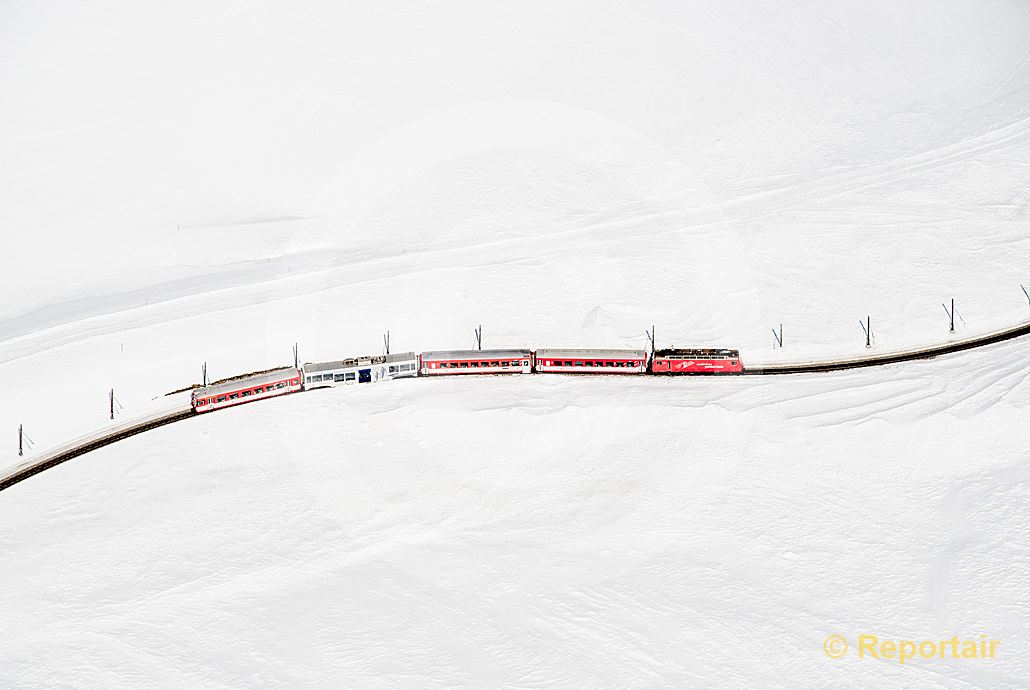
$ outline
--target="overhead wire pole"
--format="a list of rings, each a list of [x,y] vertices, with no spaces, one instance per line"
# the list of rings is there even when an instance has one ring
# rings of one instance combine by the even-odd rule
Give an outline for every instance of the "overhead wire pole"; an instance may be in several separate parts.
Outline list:
[[[866,337],[866,348],[871,348],[871,317],[867,315],[866,323],[859,322],[860,326],[865,333]]]
[[[948,315],[949,317],[949,332],[954,333],[955,331],[955,302],[953,297],[951,300],[951,306],[949,311],[948,306],[942,303],[942,306]]]
[[[207,364],[205,361],[202,365],[202,385],[206,387],[208,385],[207,368]]]
[[[1024,293],[1024,294],[1027,298],[1028,302],[1028,306],[1030,306],[1030,292],[1027,287],[1024,287],[1021,283],[1020,285],[1021,289]]]
[[[783,325],[782,322],[779,326],[779,333],[777,333],[776,329],[772,329],[773,335],[778,347],[782,349],[783,345]]]
[[[299,357],[298,344],[294,342],[293,348],[294,368],[298,368],[299,364]]]
[[[482,326],[480,323],[475,330],[475,334],[477,346],[477,349],[481,351],[482,349]]]
[[[25,450],[30,450],[35,446],[34,442],[29,435],[24,432],[23,424],[19,424],[18,434],[19,438],[19,456],[23,456]]]
[[[390,332],[388,329],[384,336],[384,340],[385,354],[388,355],[390,354]]]
[[[110,409],[110,419],[114,421],[115,415],[115,404],[114,389],[112,388],[109,393]]]

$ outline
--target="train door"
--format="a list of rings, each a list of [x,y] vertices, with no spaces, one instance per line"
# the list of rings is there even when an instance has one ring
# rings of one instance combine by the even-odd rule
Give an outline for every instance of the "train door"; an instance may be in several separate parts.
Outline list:
[[[371,382],[371,369],[370,368],[366,369],[359,369],[358,376],[358,383],[366,383]]]

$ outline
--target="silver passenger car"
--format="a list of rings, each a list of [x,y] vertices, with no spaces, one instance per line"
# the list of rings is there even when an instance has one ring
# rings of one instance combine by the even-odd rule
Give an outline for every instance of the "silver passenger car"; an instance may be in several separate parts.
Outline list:
[[[384,355],[359,357],[342,360],[316,363],[307,363],[303,365],[304,385],[305,389],[362,383],[369,383],[405,377],[413,377],[417,375],[418,361],[417,355],[412,352]]]

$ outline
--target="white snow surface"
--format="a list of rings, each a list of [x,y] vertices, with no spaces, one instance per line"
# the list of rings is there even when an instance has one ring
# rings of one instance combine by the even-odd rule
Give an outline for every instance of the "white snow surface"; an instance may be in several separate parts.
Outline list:
[[[1030,5],[1000,1],[739,3],[605,2],[511,3],[13,2],[0,6],[0,215],[5,259],[0,288],[0,466],[15,465],[14,430],[22,422],[40,451],[107,424],[107,392],[114,388],[125,418],[168,403],[161,394],[196,383],[205,360],[213,378],[287,364],[295,341],[308,362],[378,352],[387,328],[395,351],[469,347],[480,322],[486,347],[645,347],[644,329],[655,323],[659,346],[737,346],[746,363],[865,353],[859,319],[873,317],[874,353],[986,332],[1030,317],[1020,286],[1030,280]],[[1026,341],[936,360],[828,376],[672,380],[532,377],[408,381],[298,395],[223,411],[134,437],[70,462],[0,493],[0,550],[4,561],[0,685],[4,687],[657,687],[1026,687],[1029,676],[1030,388]],[[870,633],[892,638],[1000,638],[998,659],[896,663],[824,656],[824,637]],[[959,332],[950,335],[941,303],[956,298]],[[773,350],[770,329],[784,323],[786,347]]]

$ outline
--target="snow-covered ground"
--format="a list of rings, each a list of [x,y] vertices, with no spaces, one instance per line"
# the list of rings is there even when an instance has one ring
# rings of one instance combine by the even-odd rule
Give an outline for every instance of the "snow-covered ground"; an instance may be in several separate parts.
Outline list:
[[[1030,488],[1024,427],[1030,392],[1020,344],[958,358],[849,374],[778,379],[635,380],[538,377],[408,381],[293,396],[204,416],[111,446],[3,492],[0,515],[7,561],[6,588],[19,596],[0,599],[7,643],[0,678],[4,687],[155,685],[170,687],[626,686],[823,687],[1019,687],[1028,676],[1025,593],[1030,589]],[[996,660],[884,662],[823,656],[822,641],[830,633],[906,638],[973,636],[983,632],[1003,641]]]
[[[865,353],[859,319],[872,315],[876,351],[948,339],[942,301],[957,298],[959,337],[1026,320],[1030,309],[1018,285],[1030,282],[1030,7],[1000,2],[605,3],[295,4],[264,0],[254,3],[6,3],[0,10],[0,213],[5,259],[0,289],[0,466],[16,462],[14,432],[21,422],[40,449],[105,423],[110,387],[130,416],[164,393],[198,381],[204,360],[213,378],[288,363],[294,341],[307,361],[378,352],[389,328],[395,351],[469,346],[481,322],[486,346],[640,346],[654,323],[660,345],[739,346],[746,362]],[[4,686],[664,685],[697,686],[1017,686],[1025,679],[1029,446],[1026,342],[931,362],[827,377],[671,381],[544,378],[412,382],[290,397],[163,428],[79,459],[0,494],[0,537],[5,565],[0,680]],[[989,634],[1003,641],[998,660],[895,664],[825,657],[821,641],[830,632],[918,637]],[[787,346],[774,350],[770,329],[783,322]]]

